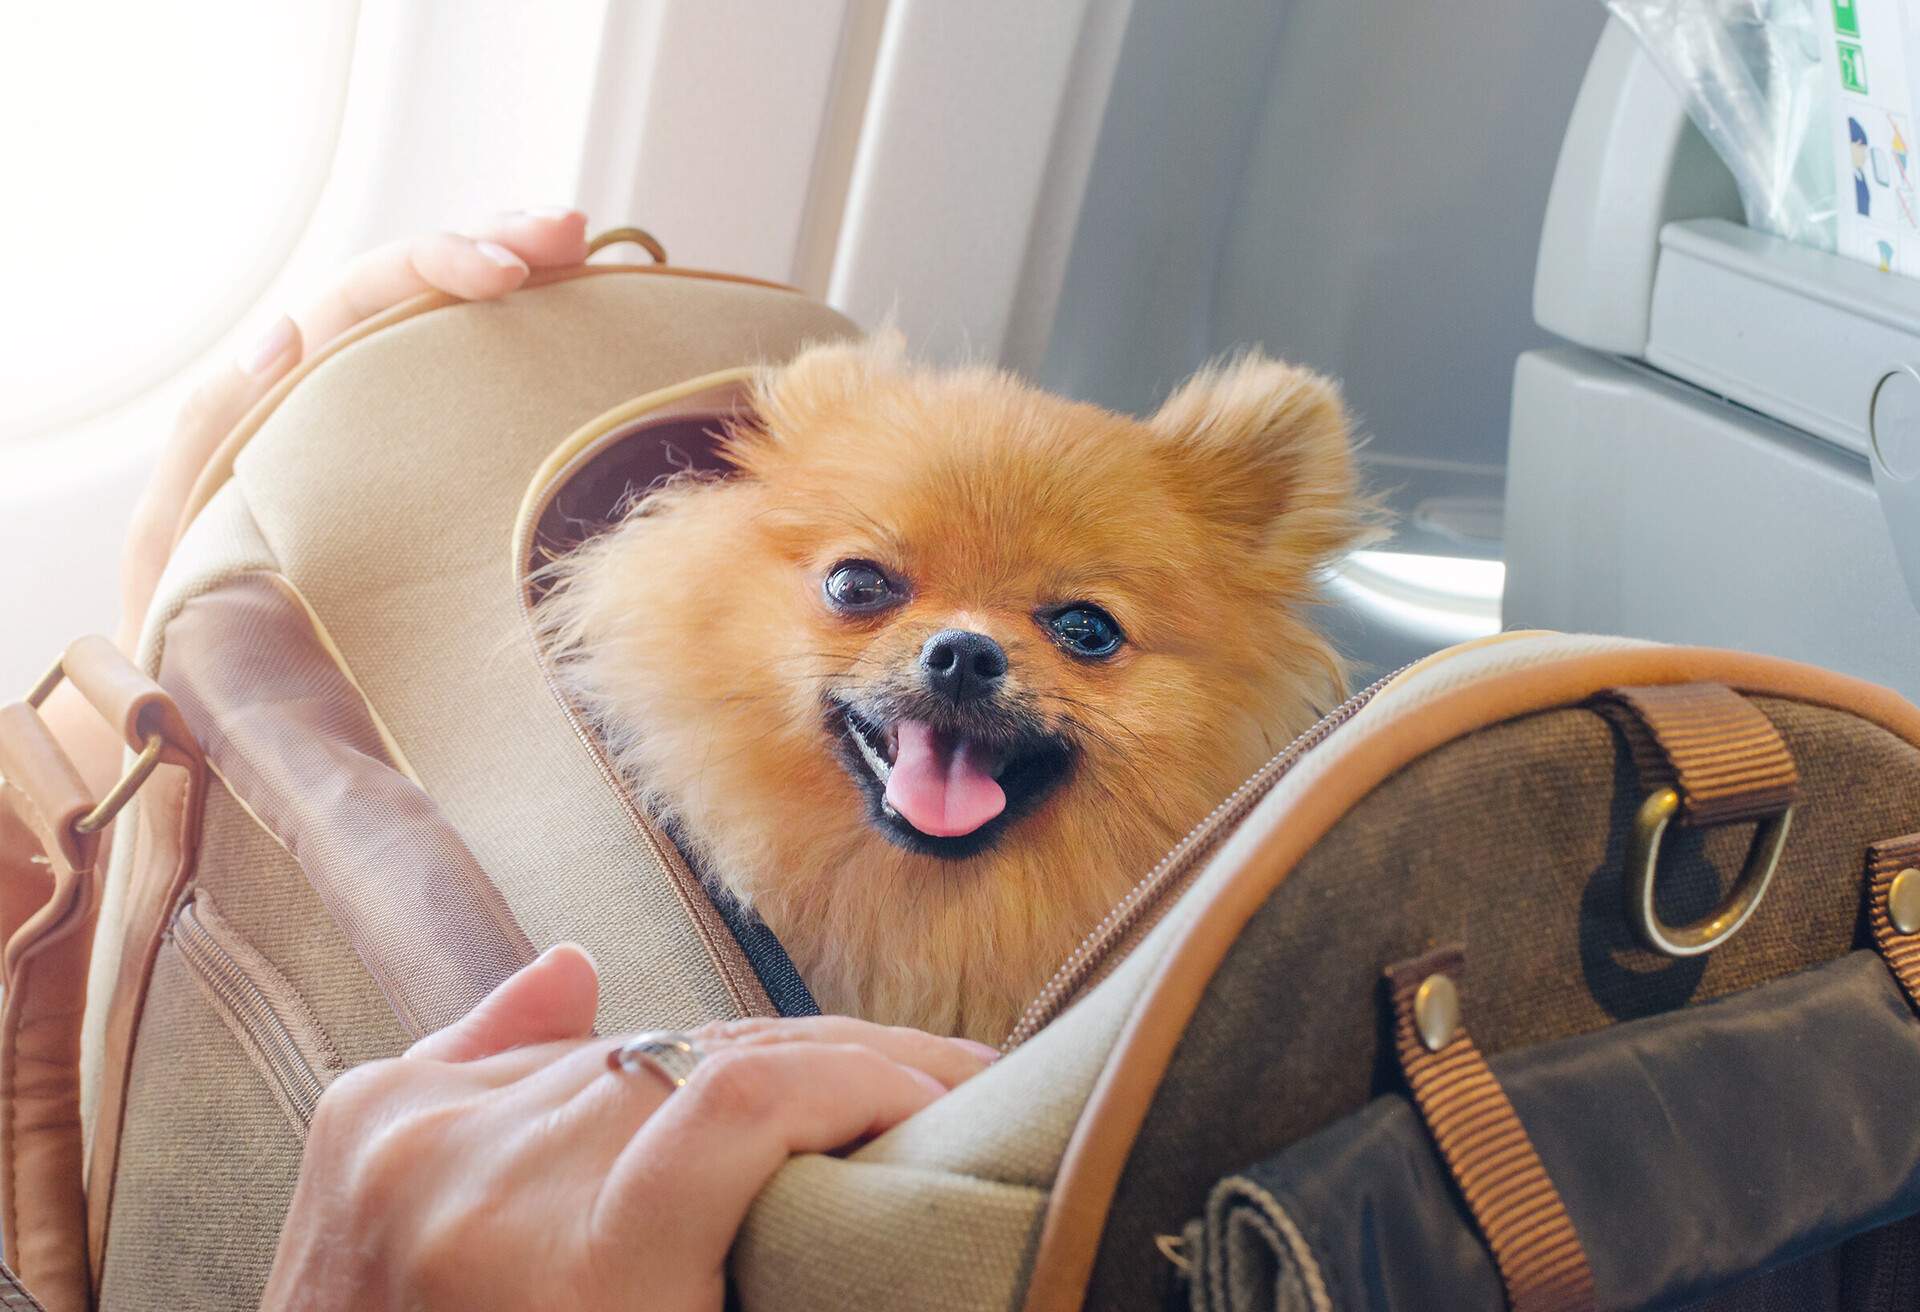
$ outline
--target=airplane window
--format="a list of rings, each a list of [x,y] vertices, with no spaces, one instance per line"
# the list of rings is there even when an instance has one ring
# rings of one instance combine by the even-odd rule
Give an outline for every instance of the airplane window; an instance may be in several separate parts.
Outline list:
[[[104,412],[177,372],[245,314],[296,243],[325,181],[344,100],[356,13],[354,5],[261,5],[242,0],[209,0],[192,6],[37,5],[13,10],[0,51],[0,122],[5,122],[8,203],[0,228],[7,254],[6,305],[0,308],[0,440],[39,433]]]

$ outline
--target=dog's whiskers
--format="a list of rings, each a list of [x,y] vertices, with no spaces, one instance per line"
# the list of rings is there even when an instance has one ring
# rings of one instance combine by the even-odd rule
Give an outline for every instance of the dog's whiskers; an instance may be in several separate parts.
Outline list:
[[[1047,695],[1047,700],[1108,722],[1115,730],[1128,736],[1137,746],[1146,747],[1146,740],[1136,731],[1111,712],[1066,694],[1052,693]],[[1101,730],[1089,724],[1076,722],[1076,727],[1082,731],[1096,737],[1107,746],[1115,746],[1114,741]]]

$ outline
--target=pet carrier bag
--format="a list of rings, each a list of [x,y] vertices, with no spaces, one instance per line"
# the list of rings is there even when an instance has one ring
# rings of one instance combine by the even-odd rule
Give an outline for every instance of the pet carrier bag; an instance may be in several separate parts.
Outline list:
[[[1302,1309],[1914,1306],[1920,1287],[1920,1015],[1920,711],[1884,690],[1778,659],[1599,638],[1516,635],[1436,657],[1347,702],[1231,794],[1119,903],[1034,1001],[998,1064],[850,1155],[796,1157],[756,1202],[733,1254],[736,1291],[747,1309],[1161,1307]],[[601,746],[556,690],[530,621],[542,564],[609,520],[634,487],[711,458],[711,433],[743,405],[750,368],[853,326],[795,291],[665,266],[590,265],[481,305],[424,295],[370,322],[304,364],[235,429],[206,470],[131,664],[100,639],[78,641],[27,702],[0,709],[0,907],[7,936],[0,1055],[0,1219],[7,1263],[50,1310],[258,1306],[315,1102],[336,1074],[450,1022],[548,942],[579,940],[601,964],[603,1033],[799,1008],[806,990],[765,930],[719,911],[663,835],[620,789]],[[90,798],[31,707],[63,677],[126,734],[128,776],[106,799]]]

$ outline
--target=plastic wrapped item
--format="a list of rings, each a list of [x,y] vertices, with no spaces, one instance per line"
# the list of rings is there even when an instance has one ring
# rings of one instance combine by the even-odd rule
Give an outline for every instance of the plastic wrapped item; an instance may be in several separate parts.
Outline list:
[[[1825,251],[1837,250],[1838,190],[1832,145],[1838,95],[1826,62],[1833,22],[1827,0],[1608,0],[1608,8],[1630,28],[1670,83],[1683,94],[1689,115],[1735,176],[1749,226]]]

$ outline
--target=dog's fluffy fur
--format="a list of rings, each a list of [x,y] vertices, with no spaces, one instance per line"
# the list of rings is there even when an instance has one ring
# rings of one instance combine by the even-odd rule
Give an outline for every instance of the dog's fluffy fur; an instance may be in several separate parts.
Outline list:
[[[916,367],[891,333],[865,343],[819,346],[760,377],[753,412],[723,443],[731,477],[680,477],[646,495],[622,522],[558,563],[542,619],[572,693],[605,738],[624,778],[673,829],[702,874],[753,909],[782,941],[824,1009],[996,1042],[1087,931],[1217,801],[1342,694],[1340,662],[1306,619],[1321,569],[1369,533],[1370,505],[1358,495],[1347,420],[1334,385],[1311,372],[1253,355],[1199,373],[1144,421],[1044,394],[1001,372]],[[924,697],[916,662],[929,635],[953,627],[989,634],[1007,653],[1003,704],[1071,748],[1064,778],[1026,814],[1011,818],[983,851],[958,857],[902,848],[848,759],[843,706],[880,707]],[[883,564],[911,594],[878,616],[848,617],[827,604],[822,579],[849,558]],[[1068,654],[1041,618],[1075,600],[1102,606],[1124,630],[1125,644],[1103,661]]]

